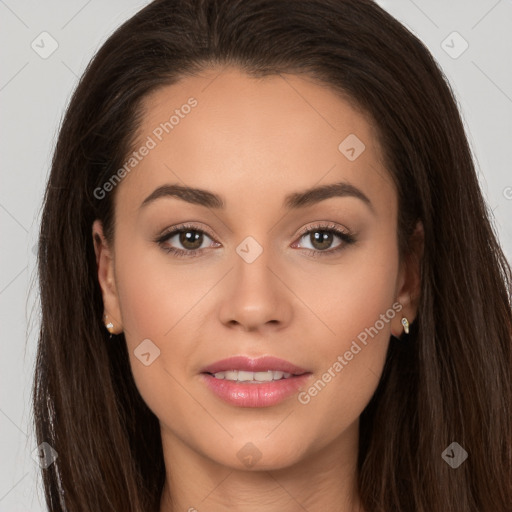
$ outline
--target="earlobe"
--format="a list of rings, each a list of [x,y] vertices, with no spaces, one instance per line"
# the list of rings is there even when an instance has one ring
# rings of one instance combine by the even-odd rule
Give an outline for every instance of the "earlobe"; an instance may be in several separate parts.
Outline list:
[[[92,226],[92,234],[97,266],[97,278],[101,289],[105,311],[104,314],[107,315],[108,321],[104,318],[104,322],[108,330],[112,334],[116,334],[122,331],[122,323],[114,271],[114,260],[113,253],[103,233],[103,227],[100,220],[95,220]]]

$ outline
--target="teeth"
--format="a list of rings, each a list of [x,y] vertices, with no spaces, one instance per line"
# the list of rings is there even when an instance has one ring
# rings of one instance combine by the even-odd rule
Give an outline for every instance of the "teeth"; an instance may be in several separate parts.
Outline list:
[[[222,379],[241,382],[267,382],[289,378],[293,374],[280,371],[274,371],[270,370],[262,372],[256,372],[237,370],[233,370],[231,371],[227,371],[215,373],[214,377],[218,379]]]

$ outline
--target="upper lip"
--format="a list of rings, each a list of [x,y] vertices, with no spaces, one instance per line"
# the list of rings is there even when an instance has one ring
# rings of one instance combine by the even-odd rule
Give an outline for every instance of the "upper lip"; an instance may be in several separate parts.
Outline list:
[[[213,374],[224,371],[237,370],[257,372],[270,370],[275,371],[281,371],[296,375],[300,375],[305,373],[309,373],[308,371],[291,363],[291,362],[278,358],[270,356],[265,356],[254,359],[247,356],[236,356],[220,360],[203,368],[200,372]]]

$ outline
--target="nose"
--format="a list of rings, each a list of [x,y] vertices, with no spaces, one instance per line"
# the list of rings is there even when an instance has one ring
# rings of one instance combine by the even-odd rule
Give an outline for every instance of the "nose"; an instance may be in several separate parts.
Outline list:
[[[291,321],[293,314],[292,302],[293,294],[286,286],[286,277],[275,260],[268,251],[264,250],[257,259],[249,263],[237,255],[234,259],[234,267],[227,277],[222,302],[219,313],[221,322],[225,325],[232,328],[238,328],[244,331],[257,331],[280,330],[286,327]]]

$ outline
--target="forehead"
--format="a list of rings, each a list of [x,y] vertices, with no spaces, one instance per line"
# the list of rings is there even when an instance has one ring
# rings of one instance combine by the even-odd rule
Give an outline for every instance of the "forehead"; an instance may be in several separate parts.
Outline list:
[[[256,79],[235,68],[203,70],[199,75],[183,77],[178,83],[163,87],[149,95],[143,102],[143,114],[134,146],[135,151],[144,146],[151,147],[130,171],[118,190],[119,196],[139,203],[158,186],[169,182],[216,191],[226,197],[238,197],[241,190],[252,190],[251,197],[244,197],[243,207],[262,195],[276,194],[281,197],[289,192],[309,188],[315,185],[345,181],[364,188],[368,195],[376,194],[387,186],[393,194],[391,181],[383,165],[374,123],[347,100],[328,87],[314,82],[311,78],[294,75],[274,75]]]

